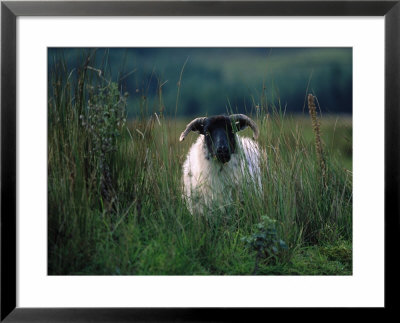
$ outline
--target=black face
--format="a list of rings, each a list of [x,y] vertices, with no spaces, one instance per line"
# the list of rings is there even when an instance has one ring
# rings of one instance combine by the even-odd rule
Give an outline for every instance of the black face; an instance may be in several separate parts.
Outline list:
[[[209,118],[204,126],[203,133],[205,136],[205,140],[207,147],[208,153],[208,157],[215,158],[220,162],[225,163],[229,162],[231,158],[231,154],[235,152],[236,147],[236,143],[234,130],[232,127],[231,120],[227,117],[221,117]]]

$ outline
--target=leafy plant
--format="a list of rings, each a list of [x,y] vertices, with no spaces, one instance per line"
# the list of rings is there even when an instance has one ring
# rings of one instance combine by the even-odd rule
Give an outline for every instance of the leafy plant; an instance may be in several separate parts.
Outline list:
[[[118,139],[126,122],[126,104],[127,92],[123,96],[118,89],[118,84],[114,82],[110,82],[105,86],[99,85],[96,87],[88,85],[88,90],[89,98],[84,114],[80,115],[81,123],[88,137],[88,157],[90,162],[95,170],[97,179],[100,186],[101,195],[104,201],[110,206],[114,203],[116,196],[112,183],[111,164],[112,154],[117,151],[118,143]]]
[[[241,239],[246,243],[246,245],[249,249],[256,252],[256,260],[254,269],[253,274],[257,274],[260,259],[264,259],[268,262],[276,262],[278,255],[280,251],[288,249],[286,244],[283,240],[278,238],[278,235],[276,227],[276,220],[270,218],[266,215],[261,217],[262,221],[256,225],[257,231],[251,235]]]

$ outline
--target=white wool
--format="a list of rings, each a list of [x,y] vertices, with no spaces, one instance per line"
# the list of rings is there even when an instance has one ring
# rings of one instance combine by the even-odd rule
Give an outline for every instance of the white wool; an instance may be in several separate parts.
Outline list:
[[[183,165],[183,173],[184,195],[189,211],[193,214],[198,213],[202,214],[217,209],[223,209],[234,201],[236,195],[244,185],[251,185],[256,191],[261,192],[260,166],[260,155],[258,146],[256,142],[249,138],[241,137],[236,135],[237,146],[236,152],[232,154],[229,162],[223,164],[211,158],[206,160],[207,151],[204,136],[200,136],[190,149],[186,160]]]

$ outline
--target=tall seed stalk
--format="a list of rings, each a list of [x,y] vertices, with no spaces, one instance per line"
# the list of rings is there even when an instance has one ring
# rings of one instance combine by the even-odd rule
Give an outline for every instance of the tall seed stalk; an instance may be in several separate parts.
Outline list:
[[[322,179],[324,185],[326,188],[327,183],[326,178],[326,168],[323,151],[320,132],[320,123],[317,117],[316,108],[316,106],[314,101],[314,97],[311,93],[308,96],[308,103],[309,111],[311,119],[313,131],[315,136],[315,144],[316,152],[321,171]]]

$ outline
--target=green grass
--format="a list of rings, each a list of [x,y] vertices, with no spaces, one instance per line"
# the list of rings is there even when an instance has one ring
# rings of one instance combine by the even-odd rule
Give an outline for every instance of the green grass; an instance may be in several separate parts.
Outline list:
[[[243,204],[235,205],[229,215],[215,212],[210,216],[192,216],[184,204],[181,187],[182,165],[189,148],[198,135],[191,133],[182,144],[178,139],[188,120],[163,117],[159,112],[162,105],[162,91],[158,91],[160,106],[150,106],[143,96],[139,109],[144,112],[133,120],[125,120],[125,94],[119,92],[117,85],[95,71],[86,68],[91,61],[84,60],[81,69],[69,72],[61,60],[49,74],[48,130],[48,273],[54,275],[250,275],[352,275],[352,269],[352,127],[350,118],[330,116],[321,118],[321,129],[326,167],[327,183],[325,187],[315,150],[313,130],[308,116],[283,116],[279,109],[265,101],[254,118],[260,128],[259,144],[265,150],[267,158],[263,164],[263,194],[259,200],[247,193]],[[262,233],[263,215],[272,220],[273,238],[266,238],[263,243],[272,248],[274,241],[283,241],[288,248],[277,248],[261,255],[245,241]],[[250,130],[244,130],[241,135],[250,136]]]

